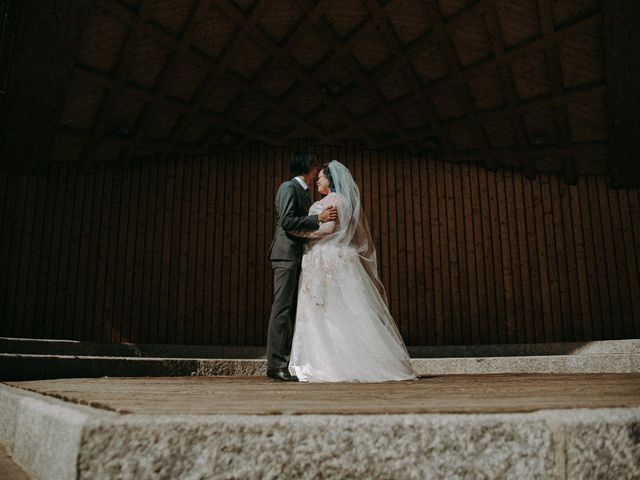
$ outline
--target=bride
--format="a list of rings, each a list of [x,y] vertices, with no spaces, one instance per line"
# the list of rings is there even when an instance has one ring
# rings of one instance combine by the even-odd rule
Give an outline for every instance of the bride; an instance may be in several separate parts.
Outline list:
[[[416,375],[410,364],[407,349],[389,311],[384,288],[378,276],[375,251],[361,203],[359,191],[348,169],[335,159],[320,170],[317,182],[317,191],[327,196],[310,206],[309,215],[315,215],[331,204],[338,209],[338,221],[322,223],[317,230],[288,232],[308,239],[302,259],[302,270],[299,282],[297,310],[289,366],[289,371],[301,381],[318,382],[373,382],[416,379]]]

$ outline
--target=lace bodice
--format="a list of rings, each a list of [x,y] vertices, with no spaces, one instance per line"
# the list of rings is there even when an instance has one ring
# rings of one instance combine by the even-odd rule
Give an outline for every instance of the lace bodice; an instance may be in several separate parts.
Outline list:
[[[290,234],[301,237],[309,238],[310,240],[319,239],[325,236],[329,235],[335,231],[337,221],[332,221],[330,222],[319,222],[319,228],[316,230],[303,230],[289,231]],[[326,208],[332,205],[337,206],[337,201],[338,197],[336,193],[331,193],[322,199],[312,204],[309,210],[309,215],[318,215]]]

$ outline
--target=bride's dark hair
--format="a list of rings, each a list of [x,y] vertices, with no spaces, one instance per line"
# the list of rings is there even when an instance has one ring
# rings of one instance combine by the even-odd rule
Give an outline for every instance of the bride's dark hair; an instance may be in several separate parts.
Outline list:
[[[321,169],[324,173],[325,177],[328,179],[329,183],[329,188],[334,190],[335,192],[335,185],[328,163],[325,163],[321,168]]]

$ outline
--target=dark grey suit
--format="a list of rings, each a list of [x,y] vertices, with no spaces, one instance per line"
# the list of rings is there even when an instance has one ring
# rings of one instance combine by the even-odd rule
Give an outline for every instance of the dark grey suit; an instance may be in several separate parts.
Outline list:
[[[268,329],[267,348],[268,370],[284,368],[288,366],[296,312],[298,283],[303,247],[305,239],[288,234],[291,230],[314,230],[318,228],[318,215],[308,215],[311,200],[308,193],[297,180],[294,178],[281,184],[276,195],[275,203],[278,215],[278,219],[276,229],[269,253],[274,273],[274,297]]]

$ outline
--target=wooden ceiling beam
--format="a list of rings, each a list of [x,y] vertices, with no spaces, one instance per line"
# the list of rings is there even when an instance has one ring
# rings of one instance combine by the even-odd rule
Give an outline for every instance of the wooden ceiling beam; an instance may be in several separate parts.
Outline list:
[[[233,75],[228,71],[223,71],[224,75],[228,81],[240,86],[241,90],[236,98],[242,98],[249,94],[257,98],[265,109],[265,113],[254,120],[248,127],[248,131],[258,131],[258,127],[269,112],[274,111],[293,119],[296,130],[303,129],[314,134],[318,140],[326,140],[325,133],[316,127],[303,115],[289,105],[282,102],[280,98],[271,97],[263,93],[257,87],[261,76],[259,72],[253,79],[248,80],[239,75]],[[272,144],[278,144],[285,143],[293,132],[288,132],[278,137],[265,130],[263,134],[258,135],[256,139]],[[255,35],[256,22],[249,22],[247,36]],[[231,104],[223,112],[224,117],[231,118],[233,113]],[[235,52],[228,55],[229,61],[222,61],[219,65],[227,66],[234,57]],[[245,138],[240,142],[239,147],[251,140],[253,136],[245,134]],[[287,41],[282,48],[285,52],[290,48],[291,42]],[[273,57],[266,63],[273,62]],[[269,2],[264,2],[267,7]],[[260,15],[256,15],[256,21]],[[294,39],[300,35],[294,35]],[[267,71],[263,67],[261,71]],[[297,32],[301,31],[299,27]]]
[[[216,0],[215,4],[237,26],[240,33],[230,39],[220,58],[214,60],[194,50],[190,44],[191,21],[187,20],[183,33],[176,38],[143,17],[144,7],[135,14],[116,0],[94,0],[101,5],[106,5],[131,27],[131,33],[112,79],[101,83],[110,86],[108,100],[97,114],[89,143],[94,149],[103,138],[110,138],[108,121],[121,95],[131,87],[153,107],[174,109],[180,116],[169,137],[159,141],[144,137],[144,126],[153,120],[153,110],[141,116],[142,120],[132,139],[118,138],[118,145],[132,140],[130,156],[140,147],[159,144],[166,155],[178,147],[190,120],[207,119],[213,126],[227,127],[248,139],[283,143],[298,130],[315,131],[322,141],[330,142],[343,133],[363,137],[369,144],[379,146],[385,143],[364,127],[362,122],[386,115],[400,126],[400,109],[417,102],[424,109],[425,131],[393,127],[389,131],[406,144],[421,135],[436,135],[451,156],[457,154],[447,130],[459,126],[468,126],[476,135],[481,154],[498,151],[491,147],[483,124],[487,119],[507,115],[515,120],[516,148],[527,152],[530,148],[523,117],[526,112],[546,107],[554,110],[563,147],[570,143],[567,102],[581,95],[586,99],[603,91],[600,85],[588,85],[585,90],[564,92],[557,42],[598,21],[599,13],[555,30],[550,0],[537,0],[543,35],[510,50],[506,48],[493,1],[483,0],[471,2],[459,13],[445,20],[434,0],[424,0],[431,8],[430,16],[434,29],[407,46],[402,44],[388,17],[392,2],[380,7],[381,1],[365,0],[370,15],[345,38],[340,38],[323,14],[329,0],[318,3],[311,0],[295,0],[305,14],[282,41],[275,41],[258,27],[261,10],[269,0],[258,1],[253,9],[245,14],[229,0]],[[146,35],[169,50],[169,57],[162,70],[158,89],[142,96],[143,87],[132,87],[124,78],[132,37],[137,31],[139,36]],[[324,92],[316,76],[328,62],[338,62],[353,74],[353,79],[375,99],[377,110],[357,117],[346,106],[345,97]],[[482,15],[491,37],[495,57],[464,68],[459,62],[451,36],[462,20],[478,14]],[[547,99],[519,100],[512,76],[510,62],[543,49],[547,62],[551,93]],[[428,38],[437,39],[446,55],[450,77],[424,85],[412,64],[411,53]],[[185,58],[204,69],[205,77],[188,103],[171,98],[167,73],[173,58]],[[494,109],[480,110],[475,103],[468,81],[495,67],[504,85],[506,103]],[[311,69],[299,65],[292,52],[309,29],[314,29],[327,39],[332,53]],[[393,53],[381,66],[366,71],[352,53],[355,44],[370,34],[380,35]],[[227,69],[245,41],[253,41],[268,54],[267,62],[248,80]],[[240,89],[235,99],[222,113],[210,112],[202,106],[206,85],[217,81],[231,82]],[[457,91],[467,109],[466,116],[442,121],[430,97],[449,88]],[[398,69],[406,78],[411,91],[395,104],[386,98],[377,84],[390,69]],[[286,94],[277,96],[258,90],[266,74],[277,66],[288,72],[295,81]],[[324,104],[309,116],[298,113],[285,98],[299,85],[308,90]],[[237,103],[250,93],[265,111],[251,122],[232,121]],[[280,113],[295,121],[294,129],[270,134],[268,128],[260,128],[271,112]],[[341,131],[317,126],[314,118],[332,112],[344,127]],[[196,148],[210,148],[220,138],[214,135]],[[89,67],[80,67],[87,78],[97,78]],[[195,8],[190,15],[200,16]]]
[[[533,40],[528,43],[509,50],[505,50],[504,54],[500,57],[487,60],[462,69],[460,76],[455,78],[446,78],[429,85],[421,92],[420,97],[431,96],[441,93],[462,83],[468,84],[470,80],[486,73],[492,70],[498,70],[502,67],[506,68],[510,68],[510,63],[538,51],[542,50],[548,46],[567,38],[571,37],[584,30],[596,25],[601,21],[600,14],[596,14],[580,20],[574,23],[556,30],[551,38],[540,38]],[[404,108],[409,104],[416,101],[416,98],[412,97],[401,101],[397,104],[395,108]]]
[[[598,86],[584,90],[568,91],[563,96],[555,98],[539,98],[523,101],[516,106],[504,105],[490,109],[480,111],[480,118],[482,122],[512,114],[519,115],[529,111],[545,110],[551,108],[560,103],[579,102],[587,102],[604,94],[604,87]],[[230,119],[214,112],[199,110],[197,114],[212,124],[224,125],[226,121],[230,128],[248,136],[253,132],[252,126]],[[100,72],[78,66],[75,71],[75,76],[87,82],[109,90],[114,83],[113,77]],[[183,114],[189,114],[191,110],[191,104],[169,96],[165,96],[158,100],[159,105]],[[154,101],[154,94],[146,88],[132,84],[127,84],[125,88],[128,95],[145,102],[150,103]],[[442,128],[446,129],[468,123],[467,118],[455,118],[439,122]],[[262,140],[269,143],[273,142],[272,138],[263,135]],[[435,130],[425,132],[426,136],[436,134]],[[81,137],[87,141],[91,138],[88,133]],[[115,137],[109,136],[109,141],[115,141]],[[64,127],[59,127],[59,131],[64,131]],[[415,136],[410,136],[411,140],[415,140]]]
[[[305,19],[298,25],[296,29],[288,34],[280,48],[282,55],[286,56],[290,55],[293,48],[323,13],[325,7],[329,2],[329,0],[321,0],[309,11],[305,11]],[[280,143],[284,143],[298,131],[303,130],[311,133],[321,141],[327,140],[324,132],[308,121],[306,117],[300,115],[296,112],[293,130],[275,140]],[[261,69],[240,91],[234,100],[226,108],[232,110],[236,102],[254,91],[262,80],[265,69]],[[264,121],[265,116],[271,113],[270,110],[276,106],[282,104],[281,98],[274,98],[265,105],[265,112],[254,121],[252,125],[256,125]],[[229,4],[223,13],[233,16],[235,22],[241,21],[240,18],[241,14],[233,9]],[[277,58],[271,57],[266,63],[270,65],[276,62]],[[240,148],[249,140],[247,138],[241,143]],[[296,111],[289,105],[289,111]],[[298,83],[295,83],[291,88],[296,88]]]
[[[245,89],[251,83],[246,79],[238,75],[233,77],[225,70],[229,63],[233,60],[235,52],[229,45],[223,50],[227,53],[223,59],[214,60],[196,52],[182,40],[182,48],[180,44],[181,40],[157,27],[153,24],[149,24],[151,28],[147,29],[146,33],[151,39],[172,52],[180,52],[183,57],[211,74],[208,80],[213,81],[221,79]],[[113,16],[129,26],[134,26],[137,17],[127,9],[118,3],[114,3],[113,0],[95,0],[101,2],[100,6]],[[264,104],[272,105],[276,110],[292,117],[301,123],[305,121],[302,115],[274,101],[275,99],[256,89],[252,94]],[[212,112],[208,112],[195,102],[192,102],[199,114],[204,114],[210,116]],[[223,124],[232,125],[230,124],[243,125],[225,118]],[[251,130],[244,128],[237,133],[247,132]],[[165,103],[163,98],[159,98],[158,103]],[[272,144],[273,137],[263,136],[262,138],[269,138]],[[81,68],[86,76],[87,69]],[[184,113],[189,115],[189,110]]]
[[[535,176],[535,163],[531,162],[524,152],[528,145],[528,140],[521,102],[518,96],[512,70],[509,63],[498,63],[497,71],[507,103],[505,107],[498,107],[501,109],[507,110],[514,130],[514,134],[517,147],[522,153],[522,163],[528,177]],[[501,59],[505,56],[506,48],[504,38],[504,34],[500,26],[496,8],[493,7],[484,12],[483,17],[484,23],[489,35],[495,60]],[[485,119],[489,117],[490,112],[484,110],[481,114]]]
[[[560,148],[553,146],[537,147],[526,152],[530,160],[534,162],[538,161],[543,162],[550,156],[588,158],[594,162],[602,164],[608,156],[610,149],[606,142],[586,142],[584,143],[574,143]],[[487,153],[503,163],[508,164],[521,164],[522,151],[517,147],[495,148],[491,148]],[[463,151],[457,152],[450,158],[453,161],[482,161],[484,153]],[[524,170],[525,177],[528,171]]]
[[[447,39],[467,21],[474,16],[479,15],[483,13],[494,5],[495,0],[476,0],[451,17],[444,19],[436,5],[435,14],[433,11],[434,18],[430,17],[432,21],[440,19],[441,26],[430,30],[421,35],[409,44],[403,47],[402,55],[409,60],[426,46],[440,43]],[[385,75],[395,68],[395,62],[385,62],[381,65],[373,69],[371,73],[377,78]],[[388,11],[393,9],[393,3],[389,2],[382,9],[388,16]],[[427,11],[431,8],[426,0],[423,0]]]
[[[325,19],[319,21],[316,25],[316,30],[332,49],[334,54],[315,68],[311,74],[312,76],[328,67],[328,63],[341,62],[349,64],[353,72],[361,83],[365,85],[372,94],[371,97],[376,98],[384,108],[376,108],[372,112],[358,117],[360,121],[384,114],[395,118],[397,123],[401,124],[395,109],[381,94],[371,77],[379,79],[380,75],[372,75],[370,71],[364,72],[352,55],[353,46],[359,42],[365,40],[368,35],[377,34],[383,24],[381,17],[386,17],[391,4],[387,3],[384,7],[378,9],[375,2],[367,4],[370,15],[368,19],[362,22],[350,33],[346,39],[341,39]],[[400,59],[410,62],[398,40],[394,45],[391,60],[383,63],[392,67],[383,71],[388,72],[393,68],[397,68]],[[436,109],[428,98],[420,102],[431,124],[438,125],[439,121]],[[447,152],[453,147],[451,143],[444,134],[441,143]],[[385,140],[374,137],[373,142],[369,141],[370,146],[378,146],[385,144]],[[309,9],[310,0],[299,0],[303,9]],[[403,141],[405,134],[396,130],[396,135]]]
[[[330,66],[331,63],[342,62],[347,65],[360,83],[366,87],[372,98],[376,98],[382,108],[383,113],[395,117],[396,122],[401,123],[395,113],[390,110],[389,104],[370,77],[369,72],[364,72],[362,68],[354,58],[352,53],[354,45],[361,41],[366,40],[367,36],[377,33],[378,21],[371,13],[371,9],[369,8],[370,15],[353,29],[344,39],[339,37],[326,18],[320,19],[315,26],[316,32],[325,40],[332,50],[333,54],[323,62],[316,66],[310,74],[312,77]],[[380,139],[364,129],[369,145],[373,146],[380,145]],[[299,6],[307,12],[311,9],[313,4],[310,0],[296,0]],[[380,115],[380,108],[375,108],[372,114],[357,118],[360,122],[364,118]],[[394,133],[401,139],[403,134]],[[341,101],[337,99],[337,103],[342,105]],[[345,107],[347,115],[351,116]],[[319,111],[316,115],[322,115]]]
[[[553,99],[560,97],[564,95],[564,85],[560,58],[557,43],[551,40],[545,47],[545,55],[549,80],[551,89],[551,95]],[[555,23],[553,17],[553,8],[551,0],[537,0],[538,11],[544,39],[545,38],[551,39],[555,31]],[[563,145],[569,144],[570,138],[570,132],[567,108],[565,104],[559,104],[554,108],[558,125],[557,125],[560,130],[560,140]]]
[[[174,147],[181,138],[177,135],[182,133],[188,122],[200,108],[201,98],[206,91],[207,83],[216,76],[216,71],[224,71],[233,60],[267,5],[267,1],[261,0],[252,10],[246,22],[242,25],[238,34],[231,40],[232,44],[226,48],[223,56],[217,63],[215,69],[208,69],[203,80],[190,101],[189,111],[179,119],[180,125],[172,134],[169,145]],[[195,32],[192,19],[196,16],[206,15],[209,8],[209,2],[198,1],[190,13],[190,18],[185,22],[186,28],[174,46],[165,66],[168,66],[173,59],[173,55],[184,57],[191,51],[190,41]],[[166,95],[168,82],[168,78],[163,72],[160,83],[155,94],[154,106],[158,99]],[[135,154],[138,140],[144,133],[145,121],[137,131],[133,144],[133,152],[130,156]],[[166,151],[159,161],[165,161],[170,152]],[[147,115],[146,120],[151,119]]]
[[[525,149],[527,146],[527,139],[526,130],[522,113],[527,110],[522,108],[524,103],[518,97],[512,71],[509,63],[505,62],[498,62],[498,73],[507,102],[507,106],[498,107],[494,109],[482,111],[484,115],[489,115],[493,112],[510,111],[513,124],[515,131],[515,137],[517,144],[520,149]],[[485,25],[489,33],[493,51],[496,60],[504,58],[506,52],[506,48],[504,40],[504,35],[500,26],[496,9],[491,7],[484,15]],[[547,99],[535,99],[530,103],[533,105],[540,105],[541,108],[545,108]]]
[[[421,51],[425,45],[437,43],[448,37],[469,19],[475,15],[482,15],[495,9],[495,0],[478,0],[451,17],[444,20],[443,28],[439,30],[433,30],[426,32],[405,47],[405,55],[410,58]],[[508,63],[527,56],[536,51],[542,50],[549,44],[556,44],[566,38],[570,38],[581,31],[600,24],[601,20],[601,12],[596,12],[562,26],[554,32],[552,38],[537,37],[525,43],[506,51],[504,57],[499,61]],[[463,69],[465,80],[484,74],[488,68],[495,68],[496,59],[490,59],[483,62],[479,62]],[[375,68],[370,72],[376,79],[390,72],[395,66],[395,62],[389,61]],[[433,82],[435,87],[448,88],[447,83],[450,79]],[[386,3],[384,10],[393,8],[393,3]]]
[[[472,95],[467,82],[463,80],[455,81],[462,78],[463,72],[450,35],[442,34],[439,42],[440,48],[444,51],[444,55],[448,69],[452,76],[452,80],[456,85],[455,90],[462,99],[462,103],[467,111],[467,115],[469,120],[468,125],[475,137],[482,154],[486,154],[490,147],[486,132],[479,118],[479,110]],[[425,7],[432,22],[437,33],[445,30],[445,21],[435,0],[424,0]],[[495,162],[491,157],[487,156],[484,164],[491,170],[495,170],[496,166]]]
[[[607,162],[609,178],[609,185],[613,188],[640,188],[640,163],[637,158],[640,147],[640,30],[638,23],[640,16],[640,2],[635,0],[602,1],[604,24],[605,80],[607,88],[607,126],[610,149]]]
[[[587,103],[591,102],[603,97],[605,93],[605,86],[598,85],[587,89],[565,92],[562,96],[554,98],[549,97],[539,98],[534,98],[518,102],[517,105],[513,105],[509,102],[500,106],[478,111],[478,120],[484,123],[489,121],[501,119],[508,117],[513,123],[516,135],[516,143],[523,151],[531,146],[527,142],[525,129],[522,117],[527,113],[533,113],[552,109],[559,105],[565,105],[578,102]],[[442,128],[448,129],[468,124],[468,119],[465,117],[457,117],[441,121]],[[435,130],[430,130],[426,132],[430,135],[436,134]]]
[[[405,52],[404,46],[393,29],[384,10],[376,0],[367,0],[366,5],[370,13],[373,17],[376,25],[385,42],[392,49],[392,56],[397,67],[402,72],[410,87],[411,92],[414,96],[418,96],[422,89],[422,85],[410,61]],[[431,127],[435,132],[440,144],[446,155],[450,155],[454,149],[451,139],[445,129],[442,128],[442,122],[431,99],[422,99],[419,104],[423,113],[423,118]],[[402,127],[402,122],[395,111],[387,104],[384,113],[389,116],[393,115],[396,119],[398,126]],[[411,144],[408,139],[402,128],[395,130],[403,142]]]
[[[444,80],[425,87],[419,95],[413,95],[400,101],[393,106],[391,110],[398,110],[404,108],[409,104],[456,86],[462,83],[468,84],[469,80],[487,72],[493,68],[498,70],[507,100],[507,105],[488,110],[476,111],[474,121],[483,123],[486,119],[504,112],[511,112],[518,147],[523,151],[522,162],[525,173],[530,177],[535,176],[536,166],[532,159],[523,154],[526,149],[530,148],[522,114],[526,111],[566,104],[575,95],[587,95],[596,94],[601,91],[601,87],[589,88],[588,92],[576,91],[554,98],[534,99],[530,101],[523,101],[519,100],[513,80],[510,64],[513,60],[524,57],[549,45],[553,46],[561,40],[575,35],[581,31],[594,25],[599,21],[600,15],[596,13],[556,30],[550,38],[539,38],[508,51],[504,46],[503,35],[500,31],[495,8],[489,8],[485,5],[482,10],[491,37],[494,53],[494,58],[461,70],[459,77],[448,77]],[[468,124],[469,120],[465,118],[458,118],[442,122],[443,127]],[[429,135],[436,133],[432,131],[425,134]]]
[[[325,140],[325,133],[318,129],[306,118],[289,105],[283,103],[280,98],[271,97],[263,93],[256,88],[263,75],[259,72],[250,81],[240,76],[231,76],[230,72],[222,71],[228,81],[240,87],[240,91],[227,107],[222,115],[230,115],[234,104],[240,99],[245,98],[249,94],[258,99],[265,109],[265,113],[252,122],[251,126],[255,128],[262,120],[263,116],[274,110],[293,119],[295,123],[295,130],[303,129],[312,132],[321,140]],[[255,6],[250,14],[254,16],[254,20],[249,22],[241,12],[224,0],[220,1],[214,4],[219,14],[223,14],[244,31],[246,30],[245,37],[254,37],[259,34],[256,30],[256,23],[259,18]],[[317,4],[315,9],[289,37],[281,48],[285,55],[304,33],[304,27],[310,24],[321,14],[323,5],[328,0],[323,0]],[[269,135],[262,136],[263,139],[268,138],[268,143],[272,144],[285,142],[293,132],[289,132],[279,138]],[[235,55],[234,51],[227,47],[225,58],[217,64],[226,68]],[[278,59],[272,57],[265,63],[272,64]],[[241,145],[251,140],[251,136],[246,136]],[[263,67],[261,73],[267,70]],[[268,1],[263,3],[268,6]],[[214,138],[209,142],[215,142]]]
[[[125,39],[125,46],[121,51],[117,61],[117,65],[109,91],[101,103],[96,113],[94,124],[91,128],[92,137],[81,155],[80,163],[91,163],[102,142],[109,127],[109,122],[123,92],[128,73],[132,60],[132,50],[144,37],[150,16],[153,11],[154,2],[150,0],[141,0],[134,23],[129,26],[129,31]],[[106,1],[98,0],[95,4],[109,14],[109,8],[105,9]]]
[[[564,96],[564,86],[560,56],[557,43],[554,42],[545,47],[545,56],[552,100]],[[561,146],[565,146],[569,144],[571,140],[570,135],[570,127],[568,109],[566,103],[557,103],[553,108],[556,125]],[[553,6],[550,0],[537,0],[537,7],[544,38],[552,38],[555,31],[555,24],[553,14]],[[575,162],[565,157],[564,164],[568,169],[565,173],[565,181],[569,181],[573,182],[577,177],[575,169]]]
[[[153,99],[148,108],[148,112],[143,110],[142,119],[138,124],[130,143],[124,150],[122,155],[120,161],[126,164],[135,156],[141,143],[141,139],[145,134],[146,127],[155,117],[156,108],[159,100],[165,96],[168,90],[168,77],[167,72],[177,56],[190,49],[189,39],[193,35],[192,20],[198,14],[202,15],[208,4],[201,0],[197,0],[190,10],[185,23],[186,27],[177,40],[170,51],[159,74],[159,81],[153,95]],[[190,108],[187,114],[183,114],[176,122],[185,122],[186,115],[192,114],[192,108]],[[205,80],[200,84],[199,91],[203,89],[208,78],[205,74]],[[160,161],[166,160],[164,154]]]
[[[181,154],[186,154],[191,156],[210,152],[200,152],[195,150],[191,147],[172,146],[167,139],[157,139],[146,137],[140,138],[140,144],[147,147],[160,155],[160,159],[165,153],[170,154],[174,153]],[[59,127],[58,133],[85,143],[90,141],[92,137],[90,132],[78,128],[67,126]],[[114,145],[125,148],[129,145],[130,140],[122,138],[114,137],[109,140]],[[89,170],[94,164],[88,164],[83,166]],[[157,156],[155,161],[158,161]]]
[[[218,69],[226,69],[232,61],[253,27],[266,7],[266,1],[258,2],[249,15],[239,32],[232,40],[232,44],[225,49],[225,53],[218,63]],[[181,122],[177,129],[173,132],[170,141],[170,148],[175,147],[182,138],[182,136],[187,127],[189,122],[200,109],[202,98],[206,91],[207,86],[214,76],[215,72],[208,70],[201,84],[190,101],[190,107],[188,113],[182,116]],[[191,18],[187,23],[187,31],[181,41],[182,51],[187,51],[190,47],[190,40],[193,32]],[[170,149],[161,157],[161,161],[165,161],[170,152]],[[209,3],[205,2],[200,4],[205,6],[207,11],[210,9]],[[208,14],[203,11],[200,15]],[[223,117],[226,117],[223,112]]]
[[[375,99],[377,108],[375,109],[382,114],[389,112],[389,103],[376,86],[366,74],[362,67],[350,53],[345,53],[341,60],[345,65],[358,83],[358,88],[364,88],[371,98]],[[341,45],[341,41],[326,19],[321,19],[315,26],[315,30],[331,48],[335,50]],[[344,105],[340,98],[334,100],[339,104]],[[399,120],[394,114],[390,114],[397,123]],[[374,143],[371,145],[376,145],[375,135],[371,134]],[[402,140],[402,133],[398,136]]]
[[[0,10],[2,28],[0,32],[0,107],[3,107],[6,100],[5,96],[7,92],[9,77],[15,53],[15,43],[18,25],[20,6],[21,2],[15,1],[4,1]],[[0,113],[4,114],[4,110],[0,110]]]
[[[508,99],[507,103],[499,106],[478,111],[478,121],[485,123],[488,121],[503,118],[507,116],[513,121],[516,135],[516,144],[524,149],[530,146],[528,142],[525,127],[522,117],[526,114],[549,110],[564,106],[574,102],[590,102],[602,97],[605,92],[605,87],[598,85],[587,89],[565,92],[561,95],[556,97],[541,97],[515,102],[512,100]],[[458,117],[453,119],[443,121],[443,125],[447,127],[457,126],[467,123],[466,119]],[[509,88],[505,88],[506,93]]]
[[[257,44],[278,61],[291,73],[293,77],[318,98],[322,99],[325,105],[338,115],[340,119],[351,131],[360,132],[363,137],[372,142],[373,140],[369,134],[361,128],[344,107],[336,102],[316,85],[312,77],[305,70],[300,67],[290,55],[282,52],[280,46],[261,32],[254,28],[252,38]],[[235,7],[228,6],[231,8],[225,8],[225,13],[231,13]],[[230,19],[239,22],[239,18],[235,17]],[[224,2],[219,5],[227,5]],[[346,131],[343,127],[342,131]]]
[[[187,102],[166,95],[156,100],[155,93],[143,87],[132,84],[127,84],[126,89],[128,94],[147,103],[157,102],[158,105],[181,114],[186,115],[192,112],[192,105]],[[215,112],[208,110],[199,109],[195,114],[215,125],[225,125],[234,130],[245,135],[250,135],[253,131],[248,124],[229,119]],[[113,79],[103,73],[77,66],[75,72],[76,77],[80,78],[99,86],[106,88],[113,84]],[[90,132],[86,132],[83,138],[88,139],[92,138]],[[262,136],[262,141],[273,140],[266,136]],[[117,137],[107,135],[110,142]],[[64,131],[65,127],[58,127],[58,131]],[[124,140],[129,143],[132,140]]]
[[[20,9],[16,18],[17,24],[15,42],[15,51],[3,107],[6,117],[2,119],[3,128],[0,137],[0,169],[13,172],[42,174],[47,171],[51,161],[51,152],[59,116],[71,84],[73,64],[82,39],[82,28],[89,14],[91,3],[80,0],[35,0],[28,2],[18,2]]]

